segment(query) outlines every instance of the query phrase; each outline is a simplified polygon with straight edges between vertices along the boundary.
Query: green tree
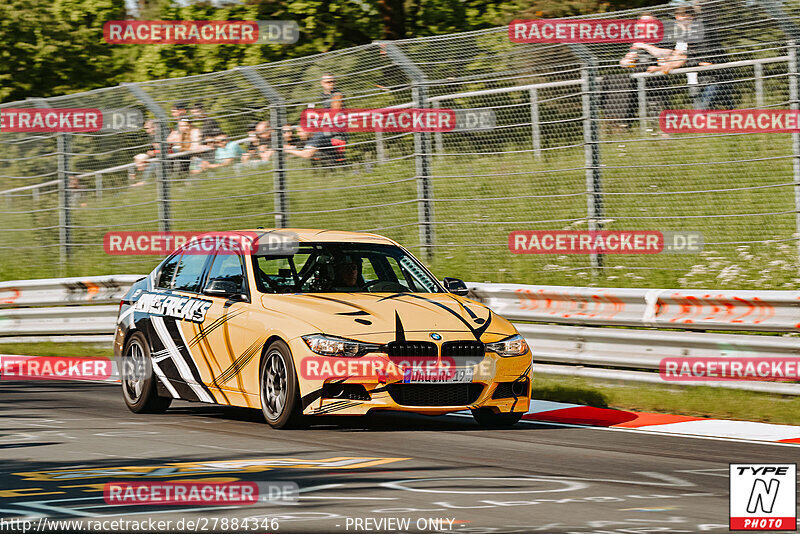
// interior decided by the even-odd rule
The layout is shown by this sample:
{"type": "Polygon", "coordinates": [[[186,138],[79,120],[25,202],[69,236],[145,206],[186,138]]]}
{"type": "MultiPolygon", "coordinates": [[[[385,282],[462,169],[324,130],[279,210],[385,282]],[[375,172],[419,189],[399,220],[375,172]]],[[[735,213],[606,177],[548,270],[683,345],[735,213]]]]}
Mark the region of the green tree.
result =
{"type": "Polygon", "coordinates": [[[103,41],[102,30],[105,21],[127,19],[124,0],[5,0],[0,6],[0,101],[57,95],[113,85],[123,82],[186,76],[228,69],[238,66],[260,64],[366,44],[376,40],[422,37],[496,27],[518,18],[554,17],[584,14],[657,4],[658,0],[254,0],[217,5],[205,1],[182,5],[173,0],[137,0],[140,20],[295,20],[301,29],[301,38],[295,45],[109,45],[103,41]]]}
{"type": "Polygon", "coordinates": [[[102,28],[105,21],[126,18],[124,0],[5,0],[0,5],[0,100],[5,101],[67,93],[112,85],[131,68],[127,60],[103,41],[102,28]]]}

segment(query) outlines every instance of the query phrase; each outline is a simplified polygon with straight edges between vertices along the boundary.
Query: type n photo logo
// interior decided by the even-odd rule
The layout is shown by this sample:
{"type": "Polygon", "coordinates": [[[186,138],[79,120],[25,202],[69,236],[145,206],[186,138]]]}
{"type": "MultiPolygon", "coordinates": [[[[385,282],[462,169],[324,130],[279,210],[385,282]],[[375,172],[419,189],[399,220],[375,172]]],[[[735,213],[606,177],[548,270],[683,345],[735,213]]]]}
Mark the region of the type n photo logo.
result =
{"type": "Polygon", "coordinates": [[[796,464],[730,464],[730,509],[729,526],[730,530],[776,531],[796,530],[796,464]]]}

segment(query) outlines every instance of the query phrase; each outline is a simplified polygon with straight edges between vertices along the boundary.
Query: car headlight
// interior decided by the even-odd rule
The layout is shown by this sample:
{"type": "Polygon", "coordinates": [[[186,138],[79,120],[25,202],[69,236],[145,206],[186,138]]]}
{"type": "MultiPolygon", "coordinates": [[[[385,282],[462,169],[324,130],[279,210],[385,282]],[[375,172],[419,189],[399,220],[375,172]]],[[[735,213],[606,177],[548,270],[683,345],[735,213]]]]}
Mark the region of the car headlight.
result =
{"type": "Polygon", "coordinates": [[[503,357],[510,357],[524,355],[528,350],[528,346],[524,338],[521,335],[517,334],[498,342],[490,343],[486,343],[486,350],[494,352],[503,357]]]}
{"type": "Polygon", "coordinates": [[[327,356],[352,357],[358,357],[370,352],[380,352],[381,346],[377,344],[373,344],[318,334],[302,336],[302,338],[306,343],[311,351],[317,354],[327,356]]]}

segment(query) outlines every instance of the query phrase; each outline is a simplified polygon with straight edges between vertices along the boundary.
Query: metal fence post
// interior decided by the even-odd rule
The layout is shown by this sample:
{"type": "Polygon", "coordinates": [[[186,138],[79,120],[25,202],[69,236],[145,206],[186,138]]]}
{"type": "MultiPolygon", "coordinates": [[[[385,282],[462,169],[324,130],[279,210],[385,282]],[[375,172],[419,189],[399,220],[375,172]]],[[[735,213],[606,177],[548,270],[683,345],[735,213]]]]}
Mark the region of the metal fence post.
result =
{"type": "Polygon", "coordinates": [[[639,77],[636,79],[637,83],[637,96],[638,110],[640,134],[644,137],[647,132],[647,111],[646,88],[646,77],[639,77]]]}
{"type": "MultiPolygon", "coordinates": [[[[789,58],[788,65],[788,74],[790,109],[795,110],[800,110],[800,73],[800,58],[797,51],[797,44],[800,40],[800,28],[793,23],[791,18],[784,10],[778,0],[763,0],[764,8],[773,18],[788,38],[787,46],[789,58]]],[[[792,137],[793,174],[794,183],[795,225],[795,233],[800,235],[800,132],[794,131],[792,137]]],[[[798,255],[800,261],[800,239],[796,239],[798,255]]]]}
{"type": "MultiPolygon", "coordinates": [[[[440,132],[435,132],[434,134],[435,150],[438,155],[444,152],[443,143],[443,134],[440,132]]],[[[434,101],[432,104],[433,107],[437,109],[441,108],[439,101],[434,101]]]]}
{"type": "MultiPolygon", "coordinates": [[[[56,137],[57,147],[57,161],[59,232],[59,259],[61,275],[67,275],[71,253],[71,237],[72,215],[71,211],[72,197],[70,190],[70,159],[72,136],[68,133],[58,133],[56,137]]],[[[36,108],[51,108],[50,104],[43,98],[30,98],[26,100],[32,102],[36,108]]],[[[38,193],[34,187],[34,200],[38,200],[38,193]]]]}
{"type": "Polygon", "coordinates": [[[376,158],[378,163],[382,163],[386,160],[384,143],[383,134],[380,130],[375,132],[376,146],[376,158]]]}
{"type": "Polygon", "coordinates": [[[159,145],[159,162],[156,174],[157,178],[159,231],[164,232],[170,231],[170,196],[168,176],[169,161],[167,156],[169,152],[169,146],[166,141],[169,134],[169,120],[165,111],[136,83],[125,83],[125,87],[146,106],[148,110],[157,117],[156,141],[159,145]]]}
{"type": "Polygon", "coordinates": [[[538,89],[534,87],[529,90],[530,100],[530,110],[532,133],[532,140],[534,155],[537,159],[540,159],[542,155],[541,150],[541,142],[540,119],[539,110],[538,89]]]}
{"type": "Polygon", "coordinates": [[[58,187],[59,219],[59,254],[62,271],[65,275],[71,254],[71,234],[72,216],[71,212],[72,196],[70,192],[70,156],[72,142],[70,134],[61,133],[57,137],[57,165],[58,187]]]}
{"type": "MultiPolygon", "coordinates": [[[[424,258],[429,261],[433,258],[434,234],[433,196],[431,174],[432,170],[431,157],[431,142],[429,133],[415,132],[414,137],[418,203],[418,218],[420,226],[420,244],[424,258]]],[[[428,108],[427,90],[428,80],[422,71],[400,49],[396,44],[388,41],[377,42],[381,47],[385,47],[387,55],[391,61],[397,65],[412,82],[412,96],[415,106],[419,108],[428,108]]]]}
{"type": "Polygon", "coordinates": [[[756,103],[756,108],[762,108],[764,105],[764,95],[763,72],[763,64],[759,63],[755,63],[754,66],[755,93],[756,103]]]}
{"type": "MultiPolygon", "coordinates": [[[[795,110],[800,110],[800,92],[798,74],[800,67],[798,60],[797,46],[796,41],[793,40],[788,42],[788,46],[789,60],[788,64],[790,109],[795,110]]],[[[793,172],[795,200],[795,233],[800,234],[800,133],[795,130],[792,134],[793,172]]],[[[800,239],[796,241],[798,252],[798,257],[800,260],[800,239]]]]}
{"type": "MultiPolygon", "coordinates": [[[[570,44],[570,48],[580,59],[583,64],[582,71],[582,102],[584,134],[584,152],[586,173],[587,211],[588,230],[593,231],[602,230],[602,219],[604,215],[604,205],[602,192],[601,169],[601,160],[599,138],[598,92],[597,87],[598,61],[584,44],[570,44]]],[[[598,275],[603,267],[603,255],[599,253],[592,253],[590,259],[593,276],[598,275]]]]}
{"type": "Polygon", "coordinates": [[[273,188],[275,192],[274,205],[275,215],[274,220],[276,228],[284,228],[289,226],[289,209],[287,192],[286,157],[283,147],[282,127],[287,121],[285,101],[281,95],[262,77],[258,74],[252,66],[242,66],[237,68],[242,74],[265,98],[270,107],[270,122],[272,126],[272,142],[275,157],[273,158],[274,176],[273,188]]]}

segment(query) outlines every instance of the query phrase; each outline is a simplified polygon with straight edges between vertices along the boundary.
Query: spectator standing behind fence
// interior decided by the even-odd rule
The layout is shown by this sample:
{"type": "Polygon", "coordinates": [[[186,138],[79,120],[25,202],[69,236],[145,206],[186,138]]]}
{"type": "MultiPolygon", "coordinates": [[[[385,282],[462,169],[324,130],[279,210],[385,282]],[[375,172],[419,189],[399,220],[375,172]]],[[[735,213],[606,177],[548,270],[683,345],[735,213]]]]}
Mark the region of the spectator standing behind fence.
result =
{"type": "Polygon", "coordinates": [[[150,142],[149,149],[144,152],[134,156],[134,166],[129,172],[129,182],[133,185],[140,185],[146,182],[147,178],[151,175],[155,167],[160,151],[160,145],[157,139],[157,124],[155,120],[151,119],[144,122],[143,128],[148,136],[150,142]]]}
{"type": "MultiPolygon", "coordinates": [[[[670,86],[670,80],[663,75],[667,74],[673,69],[680,65],[676,61],[685,60],[685,53],[675,50],[675,45],[668,48],[660,48],[649,44],[639,43],[633,43],[628,53],[620,60],[619,65],[630,69],[635,73],[650,73],[656,75],[647,78],[645,83],[647,89],[645,94],[647,115],[650,117],[659,115],[662,110],[670,107],[670,101],[672,90],[670,86]]],[[[636,80],[625,74],[627,81],[617,80],[617,87],[611,87],[610,90],[623,90],[626,96],[621,98],[625,117],[632,118],[637,115],[638,102],[636,80]]],[[[652,14],[644,13],[638,18],[642,22],[648,22],[656,20],[652,14]]]]}
{"type": "MultiPolygon", "coordinates": [[[[657,65],[656,59],[646,52],[632,49],[618,62],[620,66],[626,68],[620,71],[602,75],[601,105],[604,122],[612,134],[621,134],[628,129],[632,120],[636,119],[638,106],[637,95],[637,84],[635,79],[630,76],[634,72],[644,72],[649,68],[657,65]]],[[[651,13],[644,13],[638,18],[641,24],[657,20],[651,13]]]]}
{"type": "Polygon", "coordinates": [[[248,137],[242,157],[242,163],[247,163],[268,162],[273,153],[271,135],[272,137],[272,130],[269,125],[269,121],[261,121],[256,123],[252,123],[248,129],[248,137]]]}
{"type": "Polygon", "coordinates": [[[290,124],[285,124],[282,128],[282,136],[284,149],[290,148],[296,150],[304,149],[308,136],[302,129],[298,127],[298,132],[295,132],[295,128],[290,124]]]}
{"type": "Polygon", "coordinates": [[[187,117],[187,104],[183,101],[177,101],[172,105],[170,115],[175,122],[187,117]]]}
{"type": "MultiPolygon", "coordinates": [[[[312,155],[307,157],[318,161],[323,160],[327,163],[339,164],[344,163],[344,153],[347,140],[347,134],[342,131],[325,136],[316,136],[312,137],[313,145],[325,151],[319,156],[315,157],[312,155]],[[317,137],[316,141],[313,137],[317,137]]],[[[344,94],[336,88],[334,75],[328,73],[324,73],[321,78],[320,84],[322,88],[322,92],[320,96],[320,100],[322,108],[336,111],[344,109],[344,94]]]]}
{"type": "Polygon", "coordinates": [[[227,166],[239,161],[243,152],[242,148],[235,142],[229,142],[227,135],[220,130],[213,131],[212,142],[215,149],[213,162],[203,161],[201,165],[201,169],[206,170],[227,166]]]}
{"type": "MultiPolygon", "coordinates": [[[[703,3],[695,3],[684,17],[686,30],[697,37],[688,42],[686,67],[708,66],[726,62],[727,58],[717,28],[716,20],[713,14],[713,10],[703,10],[703,3]]],[[[730,69],[714,69],[686,74],[696,109],[731,109],[735,107],[733,95],[735,86],[731,83],[719,83],[732,81],[734,77],[730,69]]]]}
{"type": "Polygon", "coordinates": [[[153,164],[148,160],[150,159],[148,155],[144,153],[134,156],[134,166],[129,171],[128,177],[130,186],[138,186],[146,184],[148,179],[152,174],[153,169],[152,168],[153,164]]]}
{"type": "Polygon", "coordinates": [[[216,137],[215,132],[223,130],[217,121],[207,116],[203,102],[198,101],[191,105],[190,110],[194,124],[200,129],[200,137],[205,144],[200,146],[199,149],[204,149],[209,150],[201,157],[206,161],[211,161],[214,156],[213,147],[204,142],[211,138],[216,137]]]}
{"type": "Polygon", "coordinates": [[[286,133],[284,130],[284,151],[289,154],[306,159],[311,159],[313,163],[325,166],[332,165],[342,164],[344,160],[344,155],[340,152],[344,147],[335,143],[337,132],[316,132],[305,142],[303,138],[305,133],[302,129],[298,127],[298,135],[300,142],[295,136],[291,135],[287,143],[286,133]]]}
{"type": "MultiPolygon", "coordinates": [[[[648,72],[659,74],[668,74],[676,68],[684,67],[707,66],[725,61],[725,52],[721,48],[714,23],[707,14],[703,19],[700,3],[686,0],[672,0],[671,5],[677,6],[675,13],[675,31],[677,38],[672,48],[661,48],[645,43],[634,43],[632,49],[645,52],[658,58],[658,66],[648,68],[648,72]]],[[[732,79],[730,73],[723,71],[708,70],[704,71],[687,73],[686,81],[698,109],[709,109],[718,107],[733,108],[733,103],[730,85],[720,86],[715,82],[732,79]]]]}
{"type": "Polygon", "coordinates": [[[184,172],[188,170],[190,166],[190,160],[192,156],[190,151],[198,150],[201,145],[200,140],[200,129],[192,126],[191,122],[186,117],[178,121],[177,128],[168,135],[167,142],[170,143],[172,154],[180,154],[174,158],[180,172],[184,172]]]}

